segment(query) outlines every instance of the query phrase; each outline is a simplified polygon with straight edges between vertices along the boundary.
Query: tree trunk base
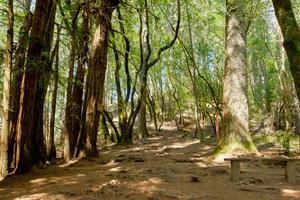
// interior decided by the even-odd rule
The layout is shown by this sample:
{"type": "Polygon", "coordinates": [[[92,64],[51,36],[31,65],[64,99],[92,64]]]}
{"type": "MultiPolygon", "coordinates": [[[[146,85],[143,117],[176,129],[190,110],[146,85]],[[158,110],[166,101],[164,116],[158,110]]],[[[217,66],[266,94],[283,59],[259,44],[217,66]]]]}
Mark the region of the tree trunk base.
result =
{"type": "Polygon", "coordinates": [[[248,156],[259,155],[259,153],[256,148],[254,144],[251,142],[246,142],[228,141],[224,141],[213,151],[210,159],[211,159],[215,161],[224,161],[224,157],[225,158],[240,156],[248,156]]]}

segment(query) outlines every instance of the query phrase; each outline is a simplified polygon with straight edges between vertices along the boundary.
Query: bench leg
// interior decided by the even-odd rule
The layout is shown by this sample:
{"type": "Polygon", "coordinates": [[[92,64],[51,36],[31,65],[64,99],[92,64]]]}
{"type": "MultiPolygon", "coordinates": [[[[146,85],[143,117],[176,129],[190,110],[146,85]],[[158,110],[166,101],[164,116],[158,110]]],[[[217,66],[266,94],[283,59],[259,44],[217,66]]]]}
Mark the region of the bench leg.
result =
{"type": "Polygon", "coordinates": [[[240,175],[240,161],[231,161],[231,177],[232,181],[236,182],[239,181],[240,175]]]}
{"type": "Polygon", "coordinates": [[[294,184],[296,183],[295,165],[295,163],[293,162],[286,162],[285,165],[285,176],[288,182],[294,184]]]}

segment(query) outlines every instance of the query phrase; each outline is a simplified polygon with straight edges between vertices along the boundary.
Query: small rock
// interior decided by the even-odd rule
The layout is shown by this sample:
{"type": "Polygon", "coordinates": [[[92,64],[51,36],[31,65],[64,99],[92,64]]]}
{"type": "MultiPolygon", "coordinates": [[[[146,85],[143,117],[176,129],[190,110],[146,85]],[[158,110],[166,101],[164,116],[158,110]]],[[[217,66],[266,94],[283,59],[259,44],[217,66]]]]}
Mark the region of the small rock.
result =
{"type": "Polygon", "coordinates": [[[120,162],[122,162],[126,160],[126,158],[124,157],[120,157],[122,158],[116,158],[114,161],[115,163],[120,162]]]}
{"type": "Polygon", "coordinates": [[[260,184],[264,184],[265,182],[262,178],[258,177],[252,177],[246,180],[241,181],[236,184],[240,185],[249,185],[260,184]]]}
{"type": "Polygon", "coordinates": [[[73,190],[74,189],[68,188],[65,188],[61,189],[59,193],[70,196],[74,196],[78,195],[78,192],[73,190]]]}
{"type": "Polygon", "coordinates": [[[200,179],[198,177],[192,176],[190,180],[190,182],[195,183],[196,182],[200,182],[200,179]]]}
{"type": "Polygon", "coordinates": [[[210,169],[211,173],[216,174],[228,174],[229,173],[227,168],[221,167],[215,167],[210,169]]]}
{"type": "Polygon", "coordinates": [[[130,156],[128,159],[128,161],[139,162],[145,162],[145,161],[142,157],[134,156],[130,156]]]}

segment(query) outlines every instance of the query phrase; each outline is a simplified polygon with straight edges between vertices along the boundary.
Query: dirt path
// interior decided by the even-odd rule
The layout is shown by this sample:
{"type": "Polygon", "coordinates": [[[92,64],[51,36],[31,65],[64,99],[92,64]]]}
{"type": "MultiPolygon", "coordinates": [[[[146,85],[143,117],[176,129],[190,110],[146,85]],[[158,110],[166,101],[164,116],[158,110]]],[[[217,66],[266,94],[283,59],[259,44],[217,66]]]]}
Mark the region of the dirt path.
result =
{"type": "Polygon", "coordinates": [[[259,199],[263,200],[272,199],[300,199],[300,176],[296,185],[288,185],[284,179],[282,165],[267,165],[259,163],[245,163],[242,167],[242,180],[239,184],[230,182],[230,168],[227,163],[209,163],[202,155],[210,151],[213,147],[200,144],[196,141],[183,139],[175,130],[166,130],[160,133],[152,133],[152,137],[145,141],[140,141],[132,146],[114,146],[101,149],[99,158],[82,160],[69,165],[51,166],[41,170],[37,169],[28,174],[10,177],[0,184],[0,199],[43,199],[47,200],[54,199],[82,199],[91,200],[96,199],[119,200],[165,200],[169,199],[198,200],[254,200],[259,199]]]}

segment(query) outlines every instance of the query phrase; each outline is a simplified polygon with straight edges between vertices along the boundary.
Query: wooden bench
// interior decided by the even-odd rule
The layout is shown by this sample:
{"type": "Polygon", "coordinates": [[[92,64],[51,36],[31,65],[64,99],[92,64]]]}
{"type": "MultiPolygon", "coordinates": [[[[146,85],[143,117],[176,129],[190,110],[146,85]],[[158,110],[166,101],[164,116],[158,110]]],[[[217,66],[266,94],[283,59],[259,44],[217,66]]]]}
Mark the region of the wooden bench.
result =
{"type": "Polygon", "coordinates": [[[259,161],[279,162],[282,162],[284,165],[285,173],[285,177],[288,182],[294,184],[296,183],[296,179],[295,162],[298,161],[299,161],[299,159],[291,158],[277,157],[279,158],[244,158],[240,157],[242,158],[227,158],[223,159],[226,161],[230,161],[231,163],[231,178],[233,182],[239,181],[240,175],[240,162],[259,161]]]}

